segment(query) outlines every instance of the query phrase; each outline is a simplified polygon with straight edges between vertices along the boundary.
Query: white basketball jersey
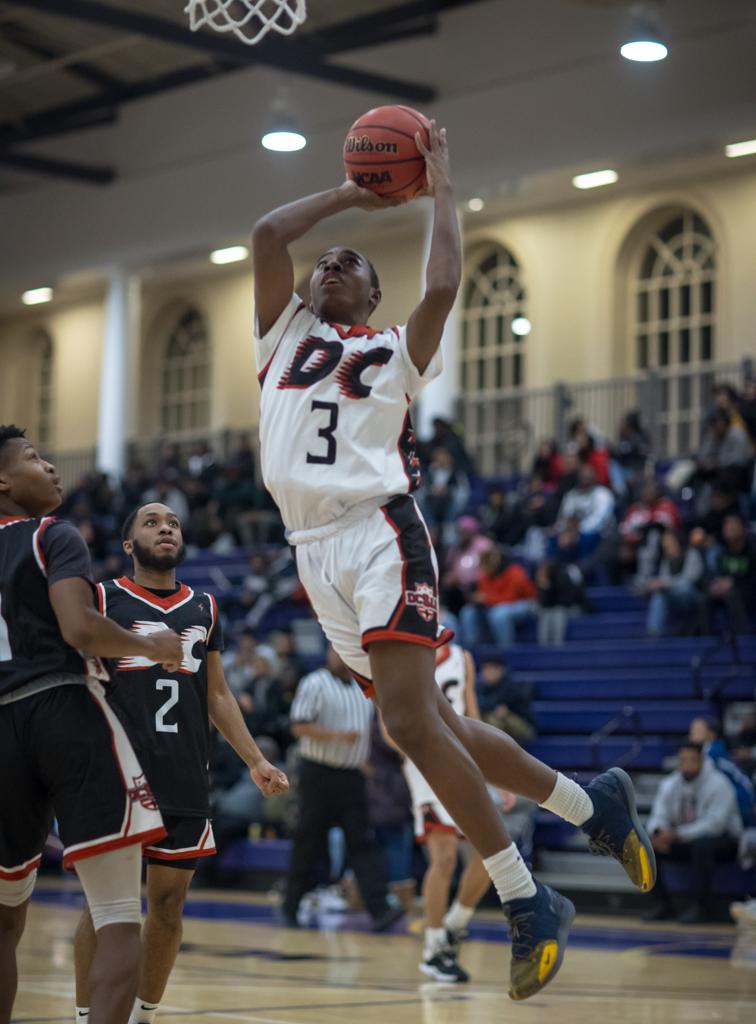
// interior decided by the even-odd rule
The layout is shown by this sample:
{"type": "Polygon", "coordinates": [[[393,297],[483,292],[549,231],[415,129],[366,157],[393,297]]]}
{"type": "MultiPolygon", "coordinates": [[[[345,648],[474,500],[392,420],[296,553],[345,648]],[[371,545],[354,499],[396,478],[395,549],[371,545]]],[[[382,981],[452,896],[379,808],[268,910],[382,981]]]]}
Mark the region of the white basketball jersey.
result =
{"type": "Polygon", "coordinates": [[[419,485],[419,468],[409,404],[422,387],[442,371],[440,349],[422,375],[412,363],[406,344],[406,326],[377,331],[367,326],[346,327],[319,319],[294,294],[282,314],[263,338],[256,337],[256,354],[262,391],[260,417],[261,464],[264,481],[279,508],[288,531],[308,530],[337,521],[355,506],[370,499],[387,500],[394,495],[413,491],[419,485]]]}
{"type": "Polygon", "coordinates": [[[466,675],[466,662],[464,649],[455,643],[440,648],[437,654],[437,663],[435,671],[435,678],[438,685],[457,714],[464,716],[467,710],[465,689],[466,675]]]}

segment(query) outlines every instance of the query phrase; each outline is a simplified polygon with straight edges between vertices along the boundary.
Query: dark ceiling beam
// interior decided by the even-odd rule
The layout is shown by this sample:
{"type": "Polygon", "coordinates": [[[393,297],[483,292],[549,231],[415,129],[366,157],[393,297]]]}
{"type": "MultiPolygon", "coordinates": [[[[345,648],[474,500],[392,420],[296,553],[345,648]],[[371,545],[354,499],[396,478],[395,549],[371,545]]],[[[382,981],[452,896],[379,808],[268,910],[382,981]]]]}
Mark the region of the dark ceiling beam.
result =
{"type": "Polygon", "coordinates": [[[8,146],[38,139],[54,137],[97,127],[101,127],[114,124],[118,118],[118,111],[110,99],[98,97],[94,100],[88,100],[65,104],[47,111],[27,117],[17,121],[8,121],[0,124],[0,152],[8,146]]]}
{"type": "Polygon", "coordinates": [[[111,167],[89,165],[45,157],[5,152],[0,154],[0,164],[20,171],[36,173],[56,178],[61,178],[88,184],[106,185],[112,183],[116,178],[115,172],[111,167]]]}
{"type": "Polygon", "coordinates": [[[252,48],[212,31],[193,32],[177,22],[125,9],[102,5],[94,0],[67,0],[63,6],[58,0],[10,0],[13,6],[141,35],[204,53],[214,58],[237,62],[243,66],[265,65],[295,73],[368,91],[372,91],[414,102],[431,102],[437,94],[432,87],[401,79],[323,62],[321,58],[293,39],[282,41],[270,40],[252,48]]]}
{"type": "MultiPolygon", "coordinates": [[[[65,52],[51,47],[41,42],[26,27],[3,20],[0,24],[0,33],[15,47],[47,60],[54,60],[66,56],[65,52]]],[[[90,63],[85,61],[76,61],[63,67],[61,71],[69,73],[90,84],[98,87],[101,91],[110,92],[121,87],[122,82],[118,79],[90,63]]]]}

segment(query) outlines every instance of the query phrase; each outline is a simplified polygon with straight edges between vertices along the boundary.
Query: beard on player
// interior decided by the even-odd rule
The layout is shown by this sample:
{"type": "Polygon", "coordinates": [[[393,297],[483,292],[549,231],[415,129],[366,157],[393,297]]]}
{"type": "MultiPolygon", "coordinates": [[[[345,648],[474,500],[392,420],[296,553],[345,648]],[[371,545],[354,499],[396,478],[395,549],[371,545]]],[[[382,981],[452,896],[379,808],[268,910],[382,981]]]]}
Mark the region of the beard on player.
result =
{"type": "Polygon", "coordinates": [[[186,547],[184,543],[177,544],[174,551],[159,553],[141,544],[134,538],[132,544],[133,558],[142,568],[151,569],[163,572],[177,568],[186,557],[186,547]]]}

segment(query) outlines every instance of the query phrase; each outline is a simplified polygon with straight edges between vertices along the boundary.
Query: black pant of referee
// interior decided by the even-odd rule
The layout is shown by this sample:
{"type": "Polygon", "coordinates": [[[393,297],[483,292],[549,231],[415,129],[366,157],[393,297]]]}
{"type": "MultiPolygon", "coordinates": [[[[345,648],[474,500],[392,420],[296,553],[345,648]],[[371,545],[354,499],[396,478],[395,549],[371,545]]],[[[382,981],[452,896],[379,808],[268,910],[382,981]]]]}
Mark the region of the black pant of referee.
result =
{"type": "Polygon", "coordinates": [[[330,828],[339,826],[344,832],[348,864],[354,872],[365,906],[372,919],[374,932],[387,930],[403,913],[402,908],[391,906],[387,900],[387,881],[382,856],[373,837],[369,822],[367,792],[365,777],[361,769],[332,767],[302,758],[299,773],[299,820],[294,840],[283,906],[284,919],[289,927],[298,927],[297,910],[301,899],[312,887],[317,862],[327,844],[327,835],[330,828]]]}

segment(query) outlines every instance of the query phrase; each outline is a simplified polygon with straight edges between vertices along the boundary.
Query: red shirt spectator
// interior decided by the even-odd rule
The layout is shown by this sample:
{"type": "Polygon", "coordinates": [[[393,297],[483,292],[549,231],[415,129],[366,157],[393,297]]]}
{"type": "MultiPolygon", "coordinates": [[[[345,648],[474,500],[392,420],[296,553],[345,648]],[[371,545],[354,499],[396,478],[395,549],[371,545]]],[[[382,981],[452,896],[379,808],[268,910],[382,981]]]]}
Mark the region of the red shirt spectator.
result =
{"type": "Polygon", "coordinates": [[[620,533],[627,536],[635,535],[640,541],[650,527],[655,526],[664,529],[679,530],[682,520],[677,506],[668,498],[661,496],[657,485],[653,482],[649,482],[644,486],[640,501],[630,506],[620,524],[620,533]]]}
{"type": "Polygon", "coordinates": [[[521,565],[513,563],[494,575],[490,575],[484,570],[481,574],[478,586],[480,595],[484,604],[490,606],[524,600],[534,600],[538,594],[536,588],[521,565]]]}

